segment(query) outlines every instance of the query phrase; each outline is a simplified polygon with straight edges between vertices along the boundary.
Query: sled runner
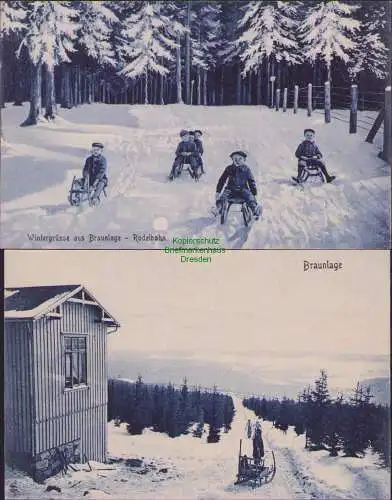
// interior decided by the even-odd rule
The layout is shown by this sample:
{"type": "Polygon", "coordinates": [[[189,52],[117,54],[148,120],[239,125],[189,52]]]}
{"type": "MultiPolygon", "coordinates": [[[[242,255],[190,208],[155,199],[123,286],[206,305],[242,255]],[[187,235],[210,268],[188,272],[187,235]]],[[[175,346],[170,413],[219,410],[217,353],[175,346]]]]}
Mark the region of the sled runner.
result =
{"type": "Polygon", "coordinates": [[[243,219],[245,226],[249,226],[252,219],[252,214],[247,204],[243,199],[239,198],[228,198],[227,200],[223,200],[220,212],[220,218],[221,224],[225,224],[230,209],[232,205],[240,205],[240,212],[242,213],[243,219]]]}
{"type": "Polygon", "coordinates": [[[178,178],[182,173],[183,171],[187,171],[191,177],[196,182],[200,179],[201,175],[201,168],[199,164],[196,169],[193,169],[190,163],[184,162],[180,163],[175,169],[174,174],[174,178],[178,178]]]}
{"type": "Polygon", "coordinates": [[[95,189],[89,185],[89,180],[87,177],[85,184],[83,183],[83,179],[75,177],[74,175],[68,197],[69,202],[73,206],[79,206],[87,200],[90,206],[94,206],[99,204],[101,200],[102,193],[107,197],[106,191],[106,187],[102,181],[98,183],[97,187],[95,189]]]}
{"type": "Polygon", "coordinates": [[[242,484],[246,484],[250,485],[254,488],[270,482],[272,481],[276,473],[276,466],[274,454],[272,450],[266,450],[264,456],[258,460],[241,454],[242,440],[241,438],[240,444],[237,479],[235,483],[237,485],[242,484]]]}
{"type": "Polygon", "coordinates": [[[309,178],[318,178],[323,184],[325,181],[324,176],[321,170],[318,166],[310,166],[311,165],[304,167],[304,168],[299,179],[297,180],[296,178],[292,177],[293,182],[297,185],[301,185],[307,182],[309,178]]]}

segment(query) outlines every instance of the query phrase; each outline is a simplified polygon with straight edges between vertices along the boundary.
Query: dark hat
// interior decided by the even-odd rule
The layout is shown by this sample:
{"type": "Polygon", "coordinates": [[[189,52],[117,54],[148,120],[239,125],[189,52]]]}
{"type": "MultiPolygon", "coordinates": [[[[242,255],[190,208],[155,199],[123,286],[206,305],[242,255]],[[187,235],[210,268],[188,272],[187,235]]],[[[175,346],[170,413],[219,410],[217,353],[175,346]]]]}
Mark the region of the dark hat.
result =
{"type": "Polygon", "coordinates": [[[195,132],[191,131],[190,132],[189,130],[188,135],[193,136],[195,135],[195,132]]]}
{"type": "Polygon", "coordinates": [[[97,147],[103,149],[104,147],[104,145],[102,143],[98,142],[93,142],[92,145],[92,147],[97,147]]]}
{"type": "Polygon", "coordinates": [[[247,156],[247,154],[245,152],[241,151],[235,151],[230,154],[231,159],[234,155],[239,155],[243,157],[244,158],[248,157],[247,156]]]}
{"type": "Polygon", "coordinates": [[[203,135],[201,130],[197,129],[198,130],[194,130],[194,134],[199,133],[201,135],[203,135]]]}
{"type": "Polygon", "coordinates": [[[308,128],[307,127],[304,131],[304,134],[306,134],[306,132],[312,132],[314,134],[316,133],[314,129],[308,128]]]}
{"type": "Polygon", "coordinates": [[[182,129],[180,132],[180,136],[183,137],[183,136],[188,134],[189,132],[188,130],[182,129]]]}

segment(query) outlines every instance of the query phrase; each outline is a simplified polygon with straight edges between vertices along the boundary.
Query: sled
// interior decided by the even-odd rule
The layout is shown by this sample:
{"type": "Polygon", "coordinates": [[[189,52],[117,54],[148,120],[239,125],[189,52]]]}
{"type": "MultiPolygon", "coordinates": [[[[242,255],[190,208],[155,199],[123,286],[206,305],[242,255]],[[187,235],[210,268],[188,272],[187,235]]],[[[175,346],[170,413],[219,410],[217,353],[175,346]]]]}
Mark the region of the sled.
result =
{"type": "Polygon", "coordinates": [[[184,161],[179,165],[175,168],[174,174],[174,178],[177,178],[181,176],[182,172],[188,172],[192,179],[196,182],[198,182],[202,174],[201,173],[201,167],[202,166],[198,165],[195,172],[192,168],[190,163],[184,161]]]}
{"type": "Polygon", "coordinates": [[[221,224],[225,224],[231,207],[234,205],[240,205],[240,209],[239,212],[241,212],[243,217],[244,225],[248,227],[252,219],[252,214],[246,202],[241,198],[228,198],[223,201],[220,211],[220,220],[221,224]]]}
{"type": "Polygon", "coordinates": [[[234,484],[239,485],[243,484],[252,486],[254,488],[268,483],[272,481],[276,473],[276,464],[273,450],[266,450],[264,455],[265,456],[259,459],[255,459],[241,454],[242,440],[241,438],[240,443],[237,479],[234,484]]]}
{"type": "Polygon", "coordinates": [[[322,185],[325,181],[324,176],[321,170],[318,166],[306,166],[303,170],[300,178],[297,180],[293,177],[292,178],[294,184],[301,187],[309,180],[309,178],[317,179],[321,180],[322,185]]]}
{"type": "Polygon", "coordinates": [[[69,203],[73,206],[79,206],[86,202],[91,206],[95,206],[99,204],[101,200],[102,192],[106,198],[107,195],[106,190],[106,186],[100,189],[93,189],[89,184],[89,180],[88,176],[84,185],[82,178],[78,178],[74,176],[69,193],[68,198],[69,203]]]}

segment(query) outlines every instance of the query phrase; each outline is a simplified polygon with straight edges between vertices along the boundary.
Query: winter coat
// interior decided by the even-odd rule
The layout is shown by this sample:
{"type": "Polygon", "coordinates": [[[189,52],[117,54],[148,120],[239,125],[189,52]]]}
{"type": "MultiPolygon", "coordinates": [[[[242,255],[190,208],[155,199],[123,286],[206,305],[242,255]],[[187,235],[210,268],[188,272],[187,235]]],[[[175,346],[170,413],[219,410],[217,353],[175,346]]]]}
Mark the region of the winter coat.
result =
{"type": "Polygon", "coordinates": [[[240,191],[244,189],[249,189],[254,196],[258,195],[257,194],[256,182],[250,169],[247,165],[236,166],[232,164],[226,167],[217,184],[216,192],[220,193],[225,185],[227,180],[227,188],[233,191],[240,191]]]}
{"type": "Polygon", "coordinates": [[[90,185],[99,180],[103,180],[107,181],[106,170],[107,172],[107,164],[106,159],[103,155],[97,156],[90,155],[86,160],[83,170],[83,178],[86,178],[87,174],[89,177],[89,181],[90,185]]]}
{"type": "Polygon", "coordinates": [[[252,425],[252,429],[251,438],[252,440],[257,439],[262,439],[262,430],[261,425],[256,422],[256,423],[252,425]]]}
{"type": "Polygon", "coordinates": [[[193,141],[181,141],[178,145],[175,153],[176,157],[182,156],[181,155],[181,153],[187,152],[188,153],[192,153],[192,156],[198,156],[198,151],[196,143],[193,141]]]}
{"type": "Polygon", "coordinates": [[[300,159],[301,156],[307,157],[320,156],[318,157],[322,158],[322,154],[317,145],[313,142],[308,140],[304,140],[303,142],[299,144],[295,153],[295,156],[300,159]]]}
{"type": "Polygon", "coordinates": [[[202,156],[204,152],[202,141],[199,139],[195,139],[194,141],[197,147],[198,153],[202,156]]]}

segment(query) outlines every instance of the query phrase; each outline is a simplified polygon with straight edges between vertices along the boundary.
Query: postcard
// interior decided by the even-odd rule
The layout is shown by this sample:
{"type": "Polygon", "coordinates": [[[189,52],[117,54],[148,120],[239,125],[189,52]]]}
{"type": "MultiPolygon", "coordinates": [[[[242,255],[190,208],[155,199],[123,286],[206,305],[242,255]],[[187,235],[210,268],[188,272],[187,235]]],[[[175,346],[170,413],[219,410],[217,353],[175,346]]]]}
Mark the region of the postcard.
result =
{"type": "Polygon", "coordinates": [[[201,2],[192,0],[167,2],[100,2],[3,1],[1,5],[1,83],[2,129],[1,246],[6,248],[43,249],[165,249],[201,259],[223,249],[390,249],[391,128],[390,33],[390,1],[320,2],[201,2]]]}
{"type": "Polygon", "coordinates": [[[13,250],[5,251],[5,495],[6,499],[71,498],[145,499],[268,498],[390,499],[390,316],[388,252],[337,251],[307,252],[228,252],[211,266],[183,266],[178,258],[160,252],[13,250]]]}

